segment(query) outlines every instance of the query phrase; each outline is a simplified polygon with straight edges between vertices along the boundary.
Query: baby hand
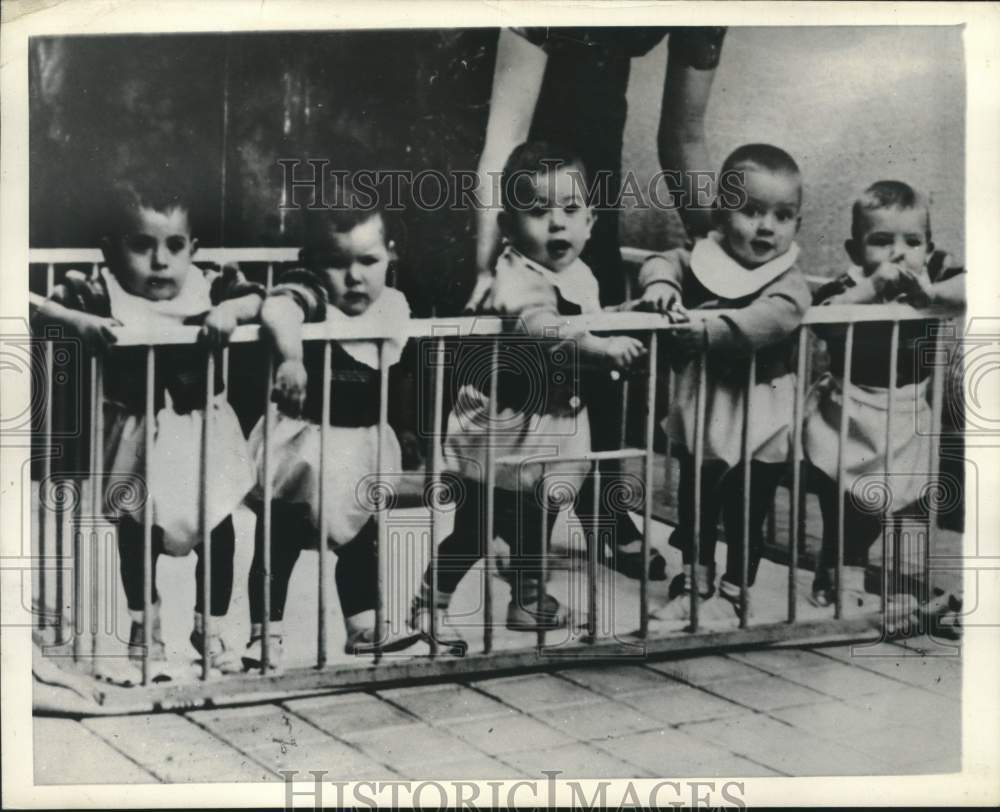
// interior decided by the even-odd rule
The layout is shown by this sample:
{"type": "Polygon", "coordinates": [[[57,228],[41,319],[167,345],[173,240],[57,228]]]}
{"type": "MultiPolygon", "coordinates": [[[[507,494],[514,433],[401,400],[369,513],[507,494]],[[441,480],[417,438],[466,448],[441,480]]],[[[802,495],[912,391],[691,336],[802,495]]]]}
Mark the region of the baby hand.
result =
{"type": "Polygon", "coordinates": [[[297,417],[301,415],[305,400],[306,392],[306,386],[308,377],[304,366],[301,361],[289,359],[282,362],[275,374],[275,379],[270,400],[276,403],[280,411],[291,417],[297,417]]]}
{"type": "Polygon", "coordinates": [[[681,326],[672,330],[667,334],[669,337],[668,350],[671,360],[686,361],[698,356],[703,344],[703,325],[686,323],[681,326]]]}
{"type": "Polygon", "coordinates": [[[211,310],[205,318],[198,336],[199,343],[214,349],[220,349],[228,344],[230,338],[238,323],[235,313],[225,307],[216,307],[211,310]]]}
{"type": "Polygon", "coordinates": [[[74,325],[79,336],[88,352],[95,354],[105,354],[117,341],[117,337],[111,328],[121,326],[120,322],[114,319],[95,316],[90,314],[78,313],[75,318],[74,325]]]}
{"type": "Polygon", "coordinates": [[[678,291],[673,286],[663,282],[657,282],[647,286],[635,307],[636,310],[651,311],[667,314],[672,308],[680,306],[678,291]]]}
{"type": "Polygon", "coordinates": [[[899,288],[902,271],[899,265],[889,262],[881,262],[869,277],[876,292],[882,299],[890,299],[894,298],[899,288]]]}
{"type": "Polygon", "coordinates": [[[640,340],[630,336],[614,336],[607,338],[605,349],[605,356],[612,369],[621,370],[627,369],[647,353],[646,348],[640,340]]]}
{"type": "Polygon", "coordinates": [[[932,297],[932,284],[928,276],[924,273],[915,273],[905,269],[900,269],[899,286],[903,294],[905,301],[915,307],[921,308],[928,306],[932,297]]]}

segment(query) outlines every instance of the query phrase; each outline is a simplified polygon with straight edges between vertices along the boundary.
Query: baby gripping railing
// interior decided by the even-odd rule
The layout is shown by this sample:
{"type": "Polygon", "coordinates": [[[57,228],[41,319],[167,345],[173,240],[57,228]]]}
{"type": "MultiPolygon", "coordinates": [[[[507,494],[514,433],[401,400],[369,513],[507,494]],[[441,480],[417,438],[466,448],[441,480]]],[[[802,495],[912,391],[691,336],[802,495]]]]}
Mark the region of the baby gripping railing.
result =
{"type": "MultiPolygon", "coordinates": [[[[798,551],[804,531],[803,424],[809,361],[808,338],[811,325],[846,325],[843,409],[839,431],[838,493],[844,494],[852,350],[856,323],[891,323],[885,485],[892,471],[893,410],[901,323],[916,320],[939,321],[955,317],[952,311],[883,305],[862,307],[830,306],[810,310],[795,336],[798,352],[793,414],[788,556],[787,617],[782,623],[751,624],[748,613],[748,569],[750,542],[750,428],[754,419],[750,397],[744,397],[742,476],[741,599],[737,631],[703,631],[698,590],[690,590],[690,625],[682,632],[651,631],[650,590],[646,566],[639,579],[638,624],[632,639],[650,653],[769,642],[828,634],[854,636],[872,633],[872,616],[844,618],[841,587],[844,552],[844,505],[840,498],[836,557],[836,601],[833,619],[801,623],[797,616],[798,551]]],[[[330,516],[323,488],[319,489],[318,617],[315,668],[269,674],[270,588],[264,588],[262,673],[212,680],[208,658],[203,658],[202,685],[150,686],[147,693],[157,704],[221,702],[247,693],[314,690],[323,687],[363,685],[536,665],[546,645],[546,630],[537,631],[536,647],[495,651],[492,591],[496,563],[488,549],[484,563],[481,655],[473,652],[462,658],[443,656],[437,645],[436,613],[431,612],[430,657],[385,660],[377,640],[369,668],[330,666],[328,618],[330,560],[324,531],[330,516]]],[[[498,348],[505,324],[498,318],[414,319],[401,328],[406,337],[433,343],[432,438],[428,474],[432,493],[440,494],[444,467],[442,443],[446,341],[475,336],[493,338],[486,474],[486,527],[494,528],[497,466],[515,464],[519,458],[496,455],[498,348]]],[[[665,316],[639,313],[605,313],[564,319],[560,325],[597,331],[647,334],[646,393],[643,447],[579,454],[578,461],[643,460],[642,561],[648,560],[653,514],[655,408],[660,361],[659,334],[672,329],[665,316]]],[[[324,343],[324,369],[320,463],[323,474],[332,463],[329,432],[331,342],[376,341],[382,373],[378,422],[378,471],[384,471],[385,438],[388,428],[388,382],[385,341],[399,337],[399,329],[377,333],[340,323],[304,325],[303,341],[324,343]]],[[[83,532],[76,532],[73,549],[72,652],[77,663],[86,661],[85,636],[89,625],[91,663],[96,671],[104,652],[100,625],[107,620],[98,589],[101,560],[95,543],[91,557],[89,608],[85,603],[87,583],[83,532]]],[[[145,347],[145,438],[147,466],[154,438],[155,347],[194,343],[198,328],[186,327],[154,334],[120,328],[115,348],[145,347]]],[[[621,652],[622,640],[599,637],[597,595],[598,533],[587,535],[586,635],[573,651],[580,656],[621,652]]],[[[90,504],[93,517],[101,515],[103,367],[101,357],[91,357],[90,504]]],[[[269,584],[274,406],[269,396],[274,364],[267,350],[267,388],[264,392],[263,582],[269,584]]],[[[54,600],[45,573],[51,542],[45,499],[39,498],[37,541],[40,560],[37,626],[42,632],[62,610],[62,577],[56,577],[54,600]]],[[[211,634],[211,562],[205,493],[213,469],[210,455],[202,453],[198,513],[203,552],[205,637],[211,634]]],[[[220,262],[266,262],[269,284],[276,264],[295,260],[295,252],[288,249],[201,250],[198,259],[220,262]]],[[[694,471],[703,470],[706,421],[707,364],[704,346],[699,357],[695,425],[694,471]]],[[[31,252],[31,262],[46,265],[46,291],[53,287],[57,263],[99,263],[100,253],[68,249],[31,252]]],[[[145,640],[151,639],[153,517],[148,500],[143,515],[145,640]]],[[[52,473],[52,402],[46,396],[42,427],[42,485],[49,486],[52,473]]],[[[430,513],[430,584],[436,589],[437,548],[442,538],[440,513],[432,503],[430,513]]],[[[384,492],[373,488],[378,530],[376,553],[380,568],[387,551],[384,492]]],[[[933,370],[931,425],[940,426],[944,369],[933,370]]],[[[212,403],[216,356],[205,352],[206,410],[212,403]]],[[[236,345],[259,341],[259,327],[240,326],[230,340],[236,345]]],[[[53,375],[53,346],[45,342],[44,368],[48,387],[53,375]]],[[[701,476],[694,476],[693,516],[701,517],[701,476]]],[[[384,629],[383,583],[380,576],[376,628],[384,629]]],[[[932,442],[928,470],[933,481],[938,471],[937,444],[932,442]]],[[[694,521],[692,561],[699,561],[700,522],[694,521]]],[[[531,460],[544,467],[569,459],[551,455],[531,460]]],[[[544,601],[548,553],[543,551],[540,601],[544,601]]],[[[63,567],[62,533],[57,532],[56,568],[63,567]]],[[[143,684],[151,682],[148,646],[142,667],[143,684]]],[[[210,420],[204,420],[202,448],[211,447],[210,420]]],[[[756,356],[748,364],[748,387],[756,381],[756,356]]],[[[228,354],[222,351],[222,378],[228,387],[228,354]]],[[[928,528],[934,533],[936,504],[931,498],[928,528]]],[[[925,544],[922,570],[927,577],[931,544],[925,544]]],[[[598,516],[600,487],[595,487],[593,511],[598,516]]],[[[883,542],[883,581],[887,572],[887,545],[883,542]]],[[[603,476],[595,463],[594,477],[603,476]]]]}

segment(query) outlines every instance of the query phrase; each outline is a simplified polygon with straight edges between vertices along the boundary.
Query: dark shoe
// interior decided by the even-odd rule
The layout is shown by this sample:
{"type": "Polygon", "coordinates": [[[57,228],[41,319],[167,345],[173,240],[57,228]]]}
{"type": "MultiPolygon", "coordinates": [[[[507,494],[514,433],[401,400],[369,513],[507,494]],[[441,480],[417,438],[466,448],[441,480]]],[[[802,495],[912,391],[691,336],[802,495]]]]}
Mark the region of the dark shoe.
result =
{"type": "Polygon", "coordinates": [[[379,641],[374,628],[363,628],[350,633],[345,644],[344,650],[346,654],[359,656],[370,655],[380,652],[391,652],[400,651],[410,647],[418,642],[423,637],[422,633],[411,629],[399,632],[390,632],[387,627],[386,633],[379,641]]]}
{"type": "Polygon", "coordinates": [[[506,627],[512,631],[535,632],[542,630],[553,630],[566,627],[567,623],[566,613],[556,598],[546,594],[543,607],[539,608],[537,598],[531,601],[523,600],[519,602],[512,600],[508,606],[506,627]]]}
{"type": "Polygon", "coordinates": [[[421,594],[414,595],[408,624],[410,629],[418,633],[429,642],[433,642],[439,647],[447,649],[456,656],[464,656],[467,650],[467,643],[458,632],[453,629],[448,621],[447,608],[448,601],[440,601],[437,609],[432,609],[428,602],[421,594]],[[434,619],[434,634],[432,638],[432,615],[434,619]]]}
{"type": "MultiPolygon", "coordinates": [[[[630,552],[618,548],[612,551],[610,565],[612,569],[631,579],[641,580],[643,570],[642,551],[630,552]]],[[[665,581],[667,577],[666,561],[662,554],[655,548],[649,548],[648,579],[652,581],[665,581]]]]}
{"type": "Polygon", "coordinates": [[[695,579],[697,580],[699,597],[704,600],[711,598],[715,594],[714,575],[711,568],[705,565],[696,565],[693,577],[690,571],[690,567],[684,572],[676,576],[672,579],[668,588],[668,597],[672,599],[682,595],[690,595],[694,588],[695,579]]]}
{"type": "MultiPolygon", "coordinates": [[[[247,671],[263,669],[263,636],[258,634],[252,636],[242,656],[242,666],[247,671]]],[[[268,669],[274,671],[280,671],[282,666],[283,652],[283,636],[270,633],[268,637],[268,669]]]]}

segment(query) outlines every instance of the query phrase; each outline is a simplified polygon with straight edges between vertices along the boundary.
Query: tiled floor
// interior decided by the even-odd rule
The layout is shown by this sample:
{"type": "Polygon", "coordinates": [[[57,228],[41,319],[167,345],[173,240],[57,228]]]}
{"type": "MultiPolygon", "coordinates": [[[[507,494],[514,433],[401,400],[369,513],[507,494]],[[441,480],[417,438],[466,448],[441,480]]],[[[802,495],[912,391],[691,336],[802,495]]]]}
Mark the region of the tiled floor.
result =
{"type": "Polygon", "coordinates": [[[654,777],[659,776],[876,774],[948,772],[961,769],[961,658],[956,656],[922,656],[914,649],[886,643],[877,648],[781,648],[635,664],[617,664],[344,695],[314,697],[246,707],[144,716],[110,717],[80,721],[40,717],[35,720],[35,781],[40,784],[232,781],[277,781],[281,770],[326,769],[331,778],[545,778],[541,770],[560,770],[565,777],[654,777]]]}

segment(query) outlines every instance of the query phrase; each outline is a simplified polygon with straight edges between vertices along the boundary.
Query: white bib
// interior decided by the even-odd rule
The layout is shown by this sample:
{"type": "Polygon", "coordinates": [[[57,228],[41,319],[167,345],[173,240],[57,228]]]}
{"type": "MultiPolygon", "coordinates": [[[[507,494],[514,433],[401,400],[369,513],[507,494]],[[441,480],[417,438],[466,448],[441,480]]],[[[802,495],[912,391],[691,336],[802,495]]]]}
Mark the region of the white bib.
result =
{"type": "Polygon", "coordinates": [[[798,259],[799,247],[793,242],[787,252],[754,269],[745,268],[729,255],[721,245],[722,235],[714,231],[696,243],[691,253],[690,264],[693,275],[708,290],[723,299],[736,300],[754,294],[792,267],[798,259]]]}

